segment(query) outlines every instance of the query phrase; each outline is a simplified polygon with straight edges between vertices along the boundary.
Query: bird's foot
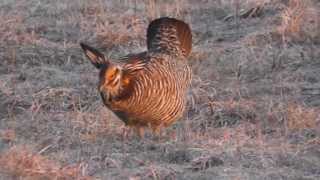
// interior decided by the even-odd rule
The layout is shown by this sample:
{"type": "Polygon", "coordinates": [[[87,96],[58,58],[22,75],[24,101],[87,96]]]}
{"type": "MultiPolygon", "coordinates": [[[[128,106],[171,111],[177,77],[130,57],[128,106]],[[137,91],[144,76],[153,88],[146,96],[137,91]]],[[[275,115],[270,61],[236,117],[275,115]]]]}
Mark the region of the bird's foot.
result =
{"type": "Polygon", "coordinates": [[[129,129],[131,128],[125,125],[124,125],[120,128],[122,129],[121,136],[123,141],[124,141],[128,140],[129,134],[131,130],[129,129]]]}

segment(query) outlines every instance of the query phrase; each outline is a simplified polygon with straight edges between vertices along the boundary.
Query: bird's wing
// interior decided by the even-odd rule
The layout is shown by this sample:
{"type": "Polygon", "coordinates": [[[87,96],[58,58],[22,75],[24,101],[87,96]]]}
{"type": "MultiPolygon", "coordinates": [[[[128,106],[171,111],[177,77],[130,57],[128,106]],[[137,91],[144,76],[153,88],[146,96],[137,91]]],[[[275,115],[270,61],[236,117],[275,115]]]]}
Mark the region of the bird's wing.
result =
{"type": "Polygon", "coordinates": [[[146,52],[141,52],[143,53],[134,54],[130,54],[123,57],[121,59],[122,62],[127,62],[123,64],[123,67],[124,71],[127,71],[127,73],[132,73],[139,70],[143,69],[146,64],[149,60],[148,53],[146,52]]]}

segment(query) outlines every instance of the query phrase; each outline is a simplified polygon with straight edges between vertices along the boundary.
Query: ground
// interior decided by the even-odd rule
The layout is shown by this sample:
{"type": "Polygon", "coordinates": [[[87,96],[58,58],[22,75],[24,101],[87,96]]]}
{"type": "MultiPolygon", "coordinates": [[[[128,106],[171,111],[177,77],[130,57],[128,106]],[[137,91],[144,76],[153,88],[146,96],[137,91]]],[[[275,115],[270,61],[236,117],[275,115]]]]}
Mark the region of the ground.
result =
{"type": "Polygon", "coordinates": [[[202,179],[273,179],[315,180],[320,178],[320,44],[319,17],[320,3],[316,0],[277,0],[221,1],[217,0],[205,1],[183,0],[150,1],[134,0],[79,0],[75,1],[63,0],[56,1],[42,0],[1,0],[0,8],[0,179],[202,179]],[[146,28],[150,20],[161,16],[169,16],[182,19],[191,25],[193,36],[193,50],[189,61],[194,73],[192,85],[188,97],[188,106],[184,117],[172,126],[166,129],[162,139],[154,138],[150,131],[141,139],[133,135],[126,140],[121,137],[123,123],[104,107],[97,91],[98,73],[83,54],[79,46],[79,42],[85,42],[100,49],[109,57],[115,60],[123,55],[140,52],[146,49],[145,38],[146,28]],[[247,16],[242,16],[243,12],[259,6],[262,10],[247,16]]]}

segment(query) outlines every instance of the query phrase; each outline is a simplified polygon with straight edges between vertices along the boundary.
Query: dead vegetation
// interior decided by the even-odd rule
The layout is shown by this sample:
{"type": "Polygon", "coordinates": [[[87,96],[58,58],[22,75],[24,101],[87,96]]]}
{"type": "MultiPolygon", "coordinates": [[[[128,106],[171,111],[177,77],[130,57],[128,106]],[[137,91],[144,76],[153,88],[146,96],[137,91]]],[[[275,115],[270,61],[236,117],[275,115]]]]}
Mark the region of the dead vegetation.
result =
{"type": "Polygon", "coordinates": [[[278,28],[279,33],[281,34],[284,42],[289,41],[295,40],[301,42],[312,41],[319,37],[319,29],[318,31],[319,25],[319,9],[318,9],[312,5],[312,1],[308,0],[303,1],[297,0],[289,0],[287,6],[281,14],[281,24],[278,28]]]}
{"type": "Polygon", "coordinates": [[[57,180],[76,179],[87,180],[91,179],[90,177],[82,176],[83,171],[85,167],[84,164],[78,164],[66,166],[61,166],[57,163],[51,160],[46,157],[41,155],[41,152],[36,153],[32,152],[29,148],[25,147],[19,147],[15,146],[10,148],[7,152],[2,153],[0,157],[0,164],[1,166],[0,171],[7,173],[16,177],[22,177],[27,180],[32,179],[53,179],[57,180]]]}
{"type": "Polygon", "coordinates": [[[83,0],[69,1],[6,0],[0,2],[0,41],[0,165],[0,179],[200,179],[320,179],[320,147],[320,99],[319,2],[315,0],[302,1],[296,0],[205,1],[183,0],[150,1],[136,0],[115,1],[99,0],[87,1],[83,0]],[[130,52],[139,52],[145,50],[145,30],[150,19],[165,15],[181,18],[190,24],[193,31],[194,46],[190,61],[194,74],[192,85],[188,98],[188,110],[184,118],[168,129],[160,140],[154,140],[149,132],[143,141],[131,136],[128,140],[121,139],[122,122],[103,106],[96,90],[97,73],[81,53],[79,42],[84,41],[102,48],[108,57],[119,57],[130,52]],[[223,19],[230,14],[233,16],[227,22],[223,19]]]}
{"type": "Polygon", "coordinates": [[[287,122],[286,127],[287,125],[288,129],[293,130],[301,129],[316,128],[319,124],[320,121],[319,117],[320,119],[319,113],[320,115],[319,109],[313,108],[307,108],[296,104],[290,103],[287,108],[287,122]]]}

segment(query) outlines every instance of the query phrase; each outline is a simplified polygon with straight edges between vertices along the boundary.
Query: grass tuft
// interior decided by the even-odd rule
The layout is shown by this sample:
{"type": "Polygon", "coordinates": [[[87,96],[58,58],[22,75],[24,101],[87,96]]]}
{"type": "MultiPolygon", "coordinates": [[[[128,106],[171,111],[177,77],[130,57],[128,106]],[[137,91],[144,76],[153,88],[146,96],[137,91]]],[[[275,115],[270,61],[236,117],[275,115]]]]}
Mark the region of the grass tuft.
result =
{"type": "Polygon", "coordinates": [[[44,179],[54,179],[58,180],[67,179],[74,179],[89,180],[91,177],[82,175],[83,167],[80,165],[62,166],[57,163],[38,153],[34,153],[28,148],[24,146],[15,146],[0,155],[0,171],[13,177],[28,179],[33,179],[37,180],[44,179]]]}

